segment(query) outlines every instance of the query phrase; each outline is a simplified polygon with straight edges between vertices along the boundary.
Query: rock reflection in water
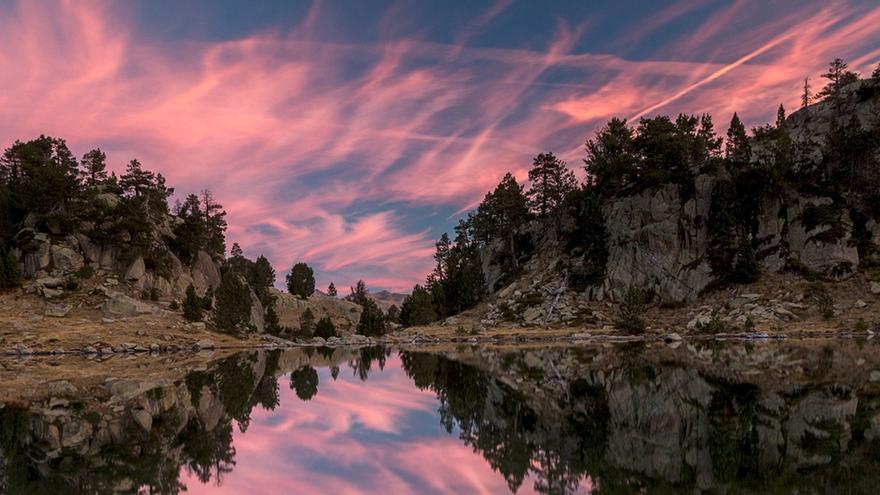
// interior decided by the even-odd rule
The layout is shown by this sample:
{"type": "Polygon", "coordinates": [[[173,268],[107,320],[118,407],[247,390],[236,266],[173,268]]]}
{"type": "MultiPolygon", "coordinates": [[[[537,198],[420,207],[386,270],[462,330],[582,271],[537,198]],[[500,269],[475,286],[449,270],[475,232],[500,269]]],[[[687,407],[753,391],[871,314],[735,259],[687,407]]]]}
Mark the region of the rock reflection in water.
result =
{"type": "Polygon", "coordinates": [[[0,493],[234,493],[254,489],[276,493],[346,491],[445,492],[592,493],[675,492],[746,493],[872,493],[880,480],[880,357],[874,344],[843,342],[688,344],[675,349],[660,345],[587,346],[518,351],[468,347],[442,353],[400,352],[375,347],[353,351],[320,349],[243,353],[217,362],[174,383],[112,381],[87,397],[52,397],[38,403],[5,406],[0,411],[0,493]]]}

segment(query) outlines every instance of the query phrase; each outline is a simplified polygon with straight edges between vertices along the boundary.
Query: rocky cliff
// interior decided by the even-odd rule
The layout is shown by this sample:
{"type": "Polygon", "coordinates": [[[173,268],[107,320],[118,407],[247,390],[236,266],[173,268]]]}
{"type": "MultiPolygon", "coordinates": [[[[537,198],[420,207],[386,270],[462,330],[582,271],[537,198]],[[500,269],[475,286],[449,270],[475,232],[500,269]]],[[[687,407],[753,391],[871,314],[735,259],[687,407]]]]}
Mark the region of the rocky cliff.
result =
{"type": "Polygon", "coordinates": [[[761,273],[793,273],[837,281],[877,262],[880,255],[880,218],[875,203],[880,181],[879,156],[860,156],[859,160],[844,155],[863,141],[876,153],[880,123],[880,81],[863,80],[846,87],[839,99],[828,98],[795,112],[775,127],[757,128],[751,141],[751,163],[737,165],[737,171],[755,171],[749,182],[737,183],[730,165],[705,164],[687,172],[686,179],[603,197],[601,208],[606,239],[574,239],[575,244],[605,243],[604,278],[586,288],[573,288],[574,273],[582,262],[582,253],[572,251],[571,232],[579,235],[575,217],[555,219],[553,224],[529,225],[519,231],[526,258],[519,271],[496,264],[507,247],[499,241],[486,247],[481,254],[483,273],[489,293],[500,289],[502,300],[514,293],[541,292],[545,299],[556,299],[561,286],[586,293],[594,300],[620,301],[630,288],[645,289],[669,305],[694,301],[708,289],[729,282],[728,274],[718,268],[717,258],[727,256],[728,264],[735,257],[720,251],[745,245],[761,273]],[[722,224],[725,216],[749,216],[735,225],[722,224]],[[848,184],[834,184],[837,176],[846,177],[848,184]],[[846,148],[834,140],[851,139],[846,148]]]}

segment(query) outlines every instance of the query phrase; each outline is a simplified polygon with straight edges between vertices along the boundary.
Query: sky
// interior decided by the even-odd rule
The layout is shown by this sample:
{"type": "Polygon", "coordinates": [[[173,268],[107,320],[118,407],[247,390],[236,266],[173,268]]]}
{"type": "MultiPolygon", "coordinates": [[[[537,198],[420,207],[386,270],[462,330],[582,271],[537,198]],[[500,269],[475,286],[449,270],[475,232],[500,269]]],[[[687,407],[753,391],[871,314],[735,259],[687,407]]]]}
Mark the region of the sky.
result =
{"type": "Polygon", "coordinates": [[[0,148],[44,134],[65,138],[77,157],[97,146],[107,152],[110,168],[119,172],[132,157],[165,176],[180,197],[209,188],[228,213],[228,246],[237,241],[248,257],[267,255],[281,279],[297,260],[314,266],[319,289],[333,281],[341,288],[363,278],[371,289],[408,290],[431,270],[434,243],[510,171],[523,183],[534,155],[552,150],[582,177],[583,144],[608,118],[711,112],[721,133],[735,110],[751,127],[772,121],[779,104],[796,109],[804,76],[818,89],[821,71],[833,57],[844,57],[857,72],[868,73],[880,62],[880,3],[869,1],[553,1],[299,1],[136,0],[127,2],[0,0],[0,148]]]}
{"type": "MultiPolygon", "coordinates": [[[[184,469],[182,479],[190,495],[259,493],[268,495],[294,493],[308,495],[377,492],[376,486],[384,493],[425,495],[455,493],[485,495],[510,493],[505,479],[483,456],[461,440],[458,426],[449,434],[441,424],[438,412],[440,405],[434,392],[416,389],[402,368],[399,356],[391,356],[381,372],[374,361],[368,380],[363,382],[344,364],[336,381],[332,379],[328,368],[319,368],[318,393],[308,401],[301,401],[290,388],[289,376],[279,379],[280,406],[272,412],[255,406],[246,433],[234,428],[235,467],[218,486],[216,478],[202,485],[194,474],[184,469]]],[[[528,473],[516,495],[536,494],[534,473],[528,473]]],[[[578,493],[589,493],[591,486],[590,479],[582,479],[578,493]]]]}

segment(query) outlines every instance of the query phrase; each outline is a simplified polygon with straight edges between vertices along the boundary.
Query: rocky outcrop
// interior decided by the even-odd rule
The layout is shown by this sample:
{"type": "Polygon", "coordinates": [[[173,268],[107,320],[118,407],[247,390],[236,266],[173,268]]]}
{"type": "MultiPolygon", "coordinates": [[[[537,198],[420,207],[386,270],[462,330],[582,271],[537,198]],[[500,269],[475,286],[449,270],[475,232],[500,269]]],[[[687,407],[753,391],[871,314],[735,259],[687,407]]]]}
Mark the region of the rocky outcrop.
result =
{"type": "Polygon", "coordinates": [[[653,291],[664,300],[671,301],[693,300],[714,280],[706,256],[709,246],[708,226],[704,220],[708,218],[714,181],[713,177],[703,175],[697,178],[695,198],[685,199],[678,185],[667,185],[655,191],[649,191],[610,203],[605,212],[609,254],[605,284],[594,292],[599,299],[606,295],[613,299],[620,299],[631,286],[653,291]]]}
{"type": "Polygon", "coordinates": [[[358,304],[335,297],[322,294],[317,292],[305,300],[285,292],[279,291],[273,288],[269,291],[275,299],[275,309],[279,317],[280,326],[296,329],[300,327],[300,318],[307,308],[311,310],[316,320],[328,315],[337,330],[345,333],[354,331],[360,318],[361,308],[358,304]]]}

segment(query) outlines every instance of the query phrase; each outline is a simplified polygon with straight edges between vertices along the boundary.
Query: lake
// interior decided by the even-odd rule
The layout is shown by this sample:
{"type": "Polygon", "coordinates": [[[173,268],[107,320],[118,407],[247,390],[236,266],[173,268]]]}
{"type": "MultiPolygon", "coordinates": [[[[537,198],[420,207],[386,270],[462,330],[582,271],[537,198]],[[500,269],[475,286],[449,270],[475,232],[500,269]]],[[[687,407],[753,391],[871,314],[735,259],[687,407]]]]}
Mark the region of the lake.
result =
{"type": "MultiPolygon", "coordinates": [[[[454,493],[458,494],[695,493],[876,493],[880,480],[880,350],[872,340],[817,340],[801,342],[750,341],[600,344],[515,349],[468,347],[429,350],[317,348],[251,352],[211,360],[180,377],[145,380],[109,377],[78,385],[63,381],[48,383],[51,392],[26,404],[8,400],[0,410],[0,493],[178,493],[203,494],[454,493]]],[[[130,366],[148,366],[134,358],[130,366]]]]}

